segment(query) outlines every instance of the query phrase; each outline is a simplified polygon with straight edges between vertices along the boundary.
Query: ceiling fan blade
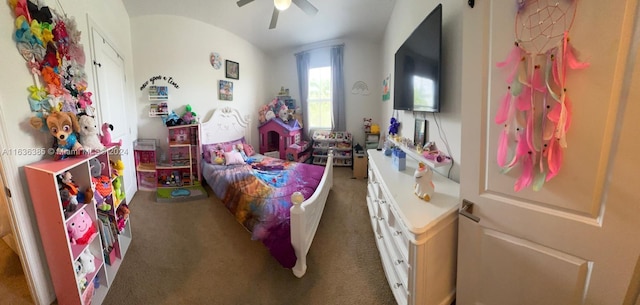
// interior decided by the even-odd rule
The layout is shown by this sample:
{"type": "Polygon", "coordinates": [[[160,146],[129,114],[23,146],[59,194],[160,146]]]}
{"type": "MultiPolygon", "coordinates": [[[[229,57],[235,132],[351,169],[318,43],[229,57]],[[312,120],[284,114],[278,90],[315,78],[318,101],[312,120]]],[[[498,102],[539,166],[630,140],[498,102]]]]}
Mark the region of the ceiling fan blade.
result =
{"type": "Polygon", "coordinates": [[[293,0],[291,1],[295,4],[303,11],[308,15],[312,16],[318,13],[318,9],[314,6],[307,0],[293,0]]]}
{"type": "Polygon", "coordinates": [[[245,5],[254,1],[255,0],[241,0],[237,1],[238,8],[239,7],[241,7],[245,5]]]}
{"type": "Polygon", "coordinates": [[[274,7],[274,8],[270,24],[269,29],[274,29],[276,26],[277,21],[279,13],[279,11],[278,9],[274,7]]]}

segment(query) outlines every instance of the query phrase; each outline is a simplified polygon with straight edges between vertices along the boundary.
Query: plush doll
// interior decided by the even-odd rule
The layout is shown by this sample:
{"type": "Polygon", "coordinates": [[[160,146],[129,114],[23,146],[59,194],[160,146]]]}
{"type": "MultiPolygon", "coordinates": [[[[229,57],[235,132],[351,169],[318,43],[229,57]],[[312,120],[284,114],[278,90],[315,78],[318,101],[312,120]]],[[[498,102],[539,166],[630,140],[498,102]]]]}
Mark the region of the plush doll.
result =
{"type": "Polygon", "coordinates": [[[370,133],[371,131],[372,119],[370,118],[363,118],[363,126],[365,133],[370,133]]]}
{"type": "Polygon", "coordinates": [[[80,136],[79,140],[83,147],[86,152],[99,151],[106,149],[100,141],[98,128],[94,118],[88,115],[82,115],[78,120],[80,128],[79,132],[80,136]]]}
{"type": "Polygon", "coordinates": [[[98,178],[92,178],[93,183],[95,183],[95,187],[96,191],[102,195],[104,197],[106,197],[110,195],[112,191],[112,186],[110,178],[107,176],[101,176],[98,178]]]}
{"type": "Polygon", "coordinates": [[[113,171],[112,175],[119,176],[123,176],[124,174],[124,162],[121,160],[114,161],[110,160],[110,164],[113,171]]]}
{"type": "Polygon", "coordinates": [[[96,230],[91,219],[87,213],[83,210],[71,217],[67,224],[67,231],[69,235],[72,244],[87,244],[96,233],[96,230]]]}
{"type": "Polygon", "coordinates": [[[103,145],[114,145],[121,146],[122,144],[122,140],[120,140],[117,143],[113,142],[111,137],[110,130],[113,130],[113,125],[109,124],[105,122],[102,126],[102,135],[100,135],[100,140],[103,145]]]}
{"type": "Polygon", "coordinates": [[[433,173],[431,169],[423,163],[419,163],[419,166],[414,173],[414,176],[416,184],[414,189],[414,193],[420,198],[429,202],[434,193],[435,187],[432,181],[433,173]]]}
{"type": "Polygon", "coordinates": [[[78,121],[75,114],[70,112],[54,112],[43,118],[34,117],[30,120],[31,126],[37,129],[42,129],[44,125],[47,127],[50,133],[55,139],[54,147],[56,148],[55,160],[63,159],[70,155],[82,155],[82,146],[78,140],[76,134],[80,129],[78,121]]]}
{"type": "Polygon", "coordinates": [[[117,178],[112,182],[115,196],[118,200],[122,200],[124,197],[124,193],[122,189],[122,185],[121,180],[120,178],[117,178]]]}
{"type": "Polygon", "coordinates": [[[188,103],[185,108],[185,112],[182,117],[183,124],[192,124],[197,123],[197,117],[196,113],[192,111],[192,108],[188,103]]]}
{"type": "Polygon", "coordinates": [[[396,118],[392,117],[390,120],[389,133],[390,135],[394,135],[398,134],[399,129],[400,125],[400,121],[399,123],[396,118]]]}
{"type": "Polygon", "coordinates": [[[99,178],[101,175],[102,171],[104,168],[104,163],[101,163],[95,158],[89,160],[90,171],[91,177],[95,178],[99,178]]]}
{"type": "Polygon", "coordinates": [[[88,248],[80,253],[78,260],[74,262],[74,267],[76,274],[76,278],[78,285],[79,289],[86,289],[87,285],[86,275],[96,271],[94,260],[96,258],[91,253],[88,248]]]}
{"type": "Polygon", "coordinates": [[[60,192],[61,203],[63,208],[63,211],[65,215],[65,217],[67,217],[76,209],[78,204],[77,197],[71,195],[68,189],[61,189],[60,192]]]}

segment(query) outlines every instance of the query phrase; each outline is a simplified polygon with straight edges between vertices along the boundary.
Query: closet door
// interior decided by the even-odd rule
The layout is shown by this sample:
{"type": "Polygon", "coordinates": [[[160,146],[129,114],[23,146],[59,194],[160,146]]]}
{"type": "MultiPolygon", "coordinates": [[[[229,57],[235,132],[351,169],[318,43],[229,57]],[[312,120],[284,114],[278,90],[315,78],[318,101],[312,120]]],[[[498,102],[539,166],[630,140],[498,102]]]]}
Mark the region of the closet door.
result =
{"type": "MultiPolygon", "coordinates": [[[[92,28],[92,42],[94,50],[94,59],[93,66],[95,73],[97,89],[95,101],[99,104],[97,108],[100,123],[109,122],[115,129],[111,131],[112,141],[115,142],[122,140],[122,149],[121,156],[124,163],[125,161],[125,190],[134,190],[136,181],[133,157],[133,139],[131,137],[131,129],[137,126],[129,126],[127,119],[127,112],[133,110],[130,105],[127,109],[125,90],[126,92],[126,77],[124,60],[116,49],[96,28],[92,28]]],[[[127,193],[127,197],[130,201],[132,194],[127,193]]]]}

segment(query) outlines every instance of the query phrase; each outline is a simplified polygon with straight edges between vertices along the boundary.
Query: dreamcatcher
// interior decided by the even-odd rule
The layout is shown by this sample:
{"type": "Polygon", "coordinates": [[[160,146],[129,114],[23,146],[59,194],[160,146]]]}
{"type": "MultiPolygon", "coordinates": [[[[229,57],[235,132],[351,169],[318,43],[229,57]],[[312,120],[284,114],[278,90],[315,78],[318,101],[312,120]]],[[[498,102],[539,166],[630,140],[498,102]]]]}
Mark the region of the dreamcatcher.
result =
{"type": "Polygon", "coordinates": [[[578,62],[575,51],[569,43],[568,33],[575,17],[577,0],[517,0],[518,7],[515,24],[516,41],[506,60],[496,65],[508,71],[507,78],[508,90],[502,99],[495,117],[495,123],[505,126],[500,134],[497,152],[497,162],[504,174],[519,165],[521,169],[521,176],[515,181],[514,190],[518,191],[530,186],[535,190],[539,190],[545,182],[557,175],[561,167],[563,159],[563,151],[567,146],[567,132],[571,124],[572,104],[569,98],[569,90],[565,87],[568,70],[582,69],[588,67],[588,63],[578,62]]]}

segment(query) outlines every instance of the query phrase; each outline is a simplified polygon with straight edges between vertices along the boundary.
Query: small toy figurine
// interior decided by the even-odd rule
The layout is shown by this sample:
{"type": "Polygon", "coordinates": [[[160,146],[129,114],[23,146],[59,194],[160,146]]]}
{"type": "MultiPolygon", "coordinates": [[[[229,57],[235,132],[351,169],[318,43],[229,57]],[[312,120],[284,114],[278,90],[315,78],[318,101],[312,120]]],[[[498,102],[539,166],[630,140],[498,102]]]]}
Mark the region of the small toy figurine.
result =
{"type": "Polygon", "coordinates": [[[400,125],[400,121],[399,123],[396,118],[392,117],[390,120],[389,133],[391,135],[397,135],[399,130],[400,125]]]}
{"type": "Polygon", "coordinates": [[[100,136],[101,142],[104,145],[111,145],[115,144],[119,146],[122,146],[122,140],[119,140],[119,142],[112,142],[111,133],[110,135],[110,130],[112,131],[114,127],[110,124],[105,122],[102,127],[102,135],[100,136]]]}
{"type": "Polygon", "coordinates": [[[426,166],[424,163],[420,162],[418,169],[414,172],[414,176],[416,183],[415,187],[414,192],[418,197],[426,201],[430,201],[431,197],[432,197],[435,190],[435,187],[432,181],[433,173],[430,167],[426,166]]]}

